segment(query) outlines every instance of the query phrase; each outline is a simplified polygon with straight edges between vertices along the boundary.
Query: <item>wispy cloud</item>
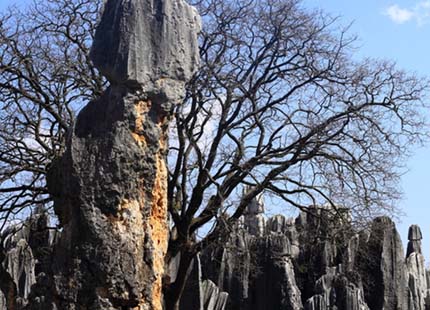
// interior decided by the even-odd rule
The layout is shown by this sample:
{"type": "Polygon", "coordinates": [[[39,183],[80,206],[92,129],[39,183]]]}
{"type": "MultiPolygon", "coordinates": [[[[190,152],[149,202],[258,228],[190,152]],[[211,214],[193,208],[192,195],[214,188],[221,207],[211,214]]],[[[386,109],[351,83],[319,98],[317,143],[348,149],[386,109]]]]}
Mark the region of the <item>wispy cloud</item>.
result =
{"type": "Polygon", "coordinates": [[[408,9],[404,9],[395,4],[396,5],[392,5],[385,10],[385,15],[387,15],[390,19],[396,23],[397,23],[401,24],[411,20],[414,16],[414,12],[408,9]]]}
{"type": "Polygon", "coordinates": [[[408,8],[399,6],[398,4],[394,4],[388,7],[384,10],[383,14],[387,16],[394,22],[398,24],[403,24],[409,22],[414,21],[420,26],[421,26],[430,22],[430,0],[429,0],[419,2],[414,6],[408,8]]]}

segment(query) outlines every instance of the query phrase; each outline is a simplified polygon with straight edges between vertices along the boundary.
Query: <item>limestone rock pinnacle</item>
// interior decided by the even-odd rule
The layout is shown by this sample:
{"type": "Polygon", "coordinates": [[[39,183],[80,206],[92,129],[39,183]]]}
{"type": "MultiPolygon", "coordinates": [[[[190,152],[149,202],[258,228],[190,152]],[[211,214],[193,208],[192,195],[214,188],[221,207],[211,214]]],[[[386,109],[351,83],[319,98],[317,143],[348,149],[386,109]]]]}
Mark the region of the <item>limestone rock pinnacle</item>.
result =
{"type": "Polygon", "coordinates": [[[53,267],[52,289],[57,297],[51,304],[40,304],[40,298],[31,303],[32,310],[65,309],[88,309],[101,310],[140,309],[161,310],[163,306],[162,279],[165,273],[164,263],[169,233],[167,203],[167,183],[168,173],[166,161],[168,124],[171,118],[172,105],[178,104],[185,91],[184,85],[197,69],[199,58],[197,39],[200,21],[196,11],[183,0],[107,0],[100,24],[97,29],[91,55],[95,65],[110,82],[110,86],[101,97],[91,102],[81,110],[74,126],[70,130],[64,155],[53,164],[48,176],[48,188],[54,200],[54,207],[63,228],[61,238],[56,246],[53,267]]]}

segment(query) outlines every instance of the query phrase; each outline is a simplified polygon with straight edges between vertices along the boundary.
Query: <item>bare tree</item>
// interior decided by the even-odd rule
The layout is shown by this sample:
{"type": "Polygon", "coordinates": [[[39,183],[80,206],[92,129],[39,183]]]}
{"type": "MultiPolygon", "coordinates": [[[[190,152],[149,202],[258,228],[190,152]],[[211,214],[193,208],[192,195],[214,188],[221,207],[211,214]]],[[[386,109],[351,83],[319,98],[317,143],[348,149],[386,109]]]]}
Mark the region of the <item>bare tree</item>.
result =
{"type": "MultiPolygon", "coordinates": [[[[204,26],[200,40],[202,63],[201,69],[189,84],[183,104],[176,107],[168,160],[170,169],[168,197],[172,228],[166,264],[179,254],[181,258],[177,277],[171,283],[166,277],[165,292],[167,309],[177,309],[185,283],[189,266],[195,254],[225,235],[240,217],[251,200],[264,191],[284,201],[285,205],[305,210],[309,205],[328,204],[335,209],[339,206],[350,208],[354,221],[361,221],[380,213],[392,213],[400,194],[398,183],[404,161],[413,144],[424,142],[426,123],[421,117],[427,92],[427,81],[397,69],[392,62],[367,59],[360,62],[353,61],[355,38],[331,16],[303,8],[300,0],[225,1],[215,0],[194,0],[203,18],[204,26]],[[242,194],[245,187],[252,189],[242,194]]],[[[104,81],[91,65],[88,55],[100,2],[87,0],[38,0],[27,13],[10,12],[0,17],[0,102],[2,106],[0,132],[0,212],[3,222],[38,203],[49,204],[50,200],[45,183],[45,176],[50,164],[63,150],[65,133],[82,103],[98,96],[104,90],[104,81]]]]}
{"type": "Polygon", "coordinates": [[[10,220],[28,214],[31,208],[41,204],[49,206],[51,201],[46,187],[45,176],[50,164],[63,150],[65,134],[68,127],[72,124],[76,111],[87,101],[97,96],[103,91],[104,80],[92,66],[88,56],[100,4],[98,1],[83,0],[67,1],[50,0],[46,1],[36,0],[25,13],[13,8],[0,15],[0,194],[0,228],[4,227],[10,220]]]}
{"type": "Polygon", "coordinates": [[[168,198],[175,231],[171,238],[168,259],[180,253],[181,261],[177,278],[166,290],[168,309],[174,309],[182,290],[190,260],[201,249],[217,240],[243,213],[250,201],[263,191],[276,196],[288,205],[304,210],[310,205],[330,204],[333,209],[343,205],[351,209],[353,221],[361,221],[382,213],[391,213],[400,195],[398,183],[404,161],[412,145],[425,139],[425,123],[420,114],[428,82],[398,69],[390,62],[367,59],[361,62],[353,61],[354,38],[348,35],[347,28],[340,28],[336,19],[319,12],[312,12],[301,7],[301,2],[296,0],[232,1],[203,0],[196,3],[203,17],[204,25],[201,41],[202,68],[188,87],[187,98],[183,105],[177,107],[175,133],[177,140],[172,142],[169,160],[171,169],[168,198]],[[242,196],[242,189],[246,186],[253,188],[242,196]],[[203,235],[199,238],[193,238],[198,231],[203,235]]]}

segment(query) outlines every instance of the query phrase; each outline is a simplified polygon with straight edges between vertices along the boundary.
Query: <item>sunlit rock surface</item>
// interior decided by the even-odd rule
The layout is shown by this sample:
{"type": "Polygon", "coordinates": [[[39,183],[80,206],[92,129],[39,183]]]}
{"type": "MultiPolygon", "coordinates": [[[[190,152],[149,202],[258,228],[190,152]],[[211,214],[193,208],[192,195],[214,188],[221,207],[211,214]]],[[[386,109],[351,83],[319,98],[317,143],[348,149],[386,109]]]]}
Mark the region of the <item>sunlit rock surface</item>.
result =
{"type": "Polygon", "coordinates": [[[427,281],[427,273],[425,267],[424,257],[422,253],[421,245],[422,235],[420,228],[416,225],[412,225],[409,230],[408,238],[409,240],[407,250],[406,264],[408,287],[408,297],[407,301],[409,310],[426,310],[426,299],[428,299],[429,293],[429,289],[427,281]]]}

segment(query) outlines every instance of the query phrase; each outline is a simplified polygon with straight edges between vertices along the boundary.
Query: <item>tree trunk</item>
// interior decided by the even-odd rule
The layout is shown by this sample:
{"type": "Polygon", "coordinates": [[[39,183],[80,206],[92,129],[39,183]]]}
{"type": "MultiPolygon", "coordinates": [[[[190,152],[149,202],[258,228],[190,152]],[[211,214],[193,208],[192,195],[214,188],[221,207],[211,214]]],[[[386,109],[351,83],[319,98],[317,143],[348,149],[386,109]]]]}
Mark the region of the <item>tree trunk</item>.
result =
{"type": "Polygon", "coordinates": [[[181,251],[180,256],[180,261],[178,270],[176,278],[174,282],[167,284],[164,292],[165,306],[165,310],[179,310],[181,297],[185,287],[188,277],[191,264],[195,255],[195,253],[185,251],[181,251]]]}

